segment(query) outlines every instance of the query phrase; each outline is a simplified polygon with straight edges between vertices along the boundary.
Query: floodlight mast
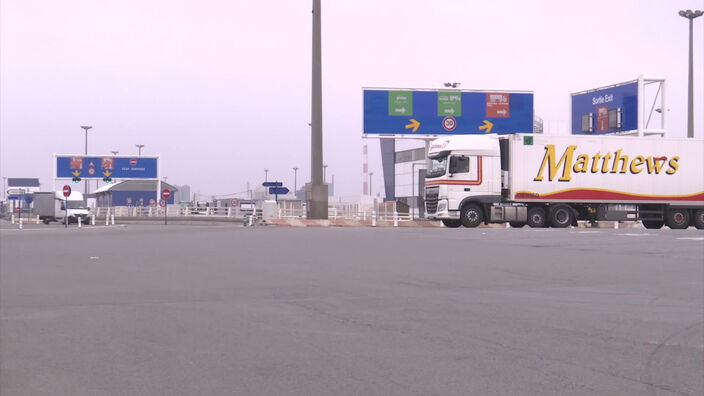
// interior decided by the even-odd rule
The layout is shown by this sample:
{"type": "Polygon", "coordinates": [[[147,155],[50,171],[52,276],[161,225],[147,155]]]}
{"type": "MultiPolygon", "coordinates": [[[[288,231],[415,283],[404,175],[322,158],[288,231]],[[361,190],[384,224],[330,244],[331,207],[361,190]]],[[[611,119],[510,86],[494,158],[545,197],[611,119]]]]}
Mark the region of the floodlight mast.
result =
{"type": "Polygon", "coordinates": [[[679,15],[685,18],[689,19],[689,56],[688,101],[688,138],[694,138],[694,111],[693,98],[694,94],[693,81],[693,20],[698,17],[704,14],[703,10],[697,10],[693,11],[688,9],[689,10],[680,10],[679,15]]]}

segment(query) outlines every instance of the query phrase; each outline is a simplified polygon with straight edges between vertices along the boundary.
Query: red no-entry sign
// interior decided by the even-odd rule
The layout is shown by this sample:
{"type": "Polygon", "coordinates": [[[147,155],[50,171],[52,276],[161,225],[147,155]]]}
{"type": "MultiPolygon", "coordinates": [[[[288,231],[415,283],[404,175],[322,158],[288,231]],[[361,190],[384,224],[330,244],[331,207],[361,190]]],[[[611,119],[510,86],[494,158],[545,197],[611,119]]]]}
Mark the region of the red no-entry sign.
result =
{"type": "Polygon", "coordinates": [[[162,198],[166,200],[167,199],[169,199],[171,195],[171,191],[169,189],[165,189],[163,190],[162,191],[162,198]]]}
{"type": "Polygon", "coordinates": [[[66,197],[70,196],[71,192],[71,187],[68,185],[64,185],[63,188],[63,196],[66,197]]]}

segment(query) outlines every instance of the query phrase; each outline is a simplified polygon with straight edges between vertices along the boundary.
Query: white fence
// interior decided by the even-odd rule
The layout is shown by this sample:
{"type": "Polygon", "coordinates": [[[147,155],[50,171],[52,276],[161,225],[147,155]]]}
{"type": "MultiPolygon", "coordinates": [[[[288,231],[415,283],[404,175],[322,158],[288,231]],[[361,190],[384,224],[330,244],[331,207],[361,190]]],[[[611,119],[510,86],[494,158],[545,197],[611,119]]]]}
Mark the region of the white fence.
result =
{"type": "MultiPolygon", "coordinates": [[[[258,219],[262,219],[262,209],[259,207],[247,210],[236,207],[184,207],[176,205],[169,205],[165,208],[158,206],[131,206],[101,207],[92,209],[92,214],[99,218],[105,218],[106,216],[147,218],[152,217],[164,217],[166,208],[168,217],[181,217],[190,216],[239,219],[253,215],[258,219]]],[[[393,221],[395,217],[398,221],[410,221],[413,217],[408,213],[398,213],[395,201],[377,205],[365,205],[353,203],[332,203],[328,205],[328,219],[333,220],[341,219],[346,220],[371,220],[375,212],[377,220],[382,221],[386,220],[393,221]]],[[[306,218],[306,205],[299,201],[280,201],[276,215],[279,219],[294,218],[306,218]]]]}

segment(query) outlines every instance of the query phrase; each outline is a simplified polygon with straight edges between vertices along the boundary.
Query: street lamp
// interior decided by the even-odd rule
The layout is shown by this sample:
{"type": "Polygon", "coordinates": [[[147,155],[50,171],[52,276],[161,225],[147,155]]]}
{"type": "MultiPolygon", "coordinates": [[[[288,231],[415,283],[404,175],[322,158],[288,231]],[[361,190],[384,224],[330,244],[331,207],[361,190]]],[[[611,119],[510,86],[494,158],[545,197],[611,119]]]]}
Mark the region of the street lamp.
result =
{"type": "Polygon", "coordinates": [[[326,168],[329,166],[325,164],[323,166],[323,184],[326,184],[326,168]]]}
{"type": "Polygon", "coordinates": [[[369,190],[370,196],[373,196],[372,191],[372,180],[373,172],[369,172],[369,190]]]}
{"type": "MultiPolygon", "coordinates": [[[[83,128],[85,132],[85,149],[84,153],[87,157],[87,151],[88,137],[87,139],[88,131],[93,127],[91,126],[81,126],[82,130],[83,128]]],[[[87,199],[88,191],[88,180],[89,179],[85,178],[84,183],[84,200],[87,199]]]]}
{"type": "Polygon", "coordinates": [[[688,138],[694,138],[694,125],[693,102],[693,20],[703,14],[704,12],[700,10],[691,11],[693,10],[680,10],[679,15],[688,19],[689,19],[689,76],[688,99],[688,138]]]}
{"type": "Polygon", "coordinates": [[[136,144],[135,146],[138,148],[139,152],[138,151],[138,156],[141,157],[141,154],[142,148],[146,145],[142,144],[136,144]]]}
{"type": "Polygon", "coordinates": [[[265,175],[265,182],[269,181],[268,180],[268,173],[269,169],[264,169],[265,175]]]}
{"type": "Polygon", "coordinates": [[[296,166],[293,167],[294,173],[294,197],[296,197],[297,193],[297,170],[300,169],[296,166]]]}

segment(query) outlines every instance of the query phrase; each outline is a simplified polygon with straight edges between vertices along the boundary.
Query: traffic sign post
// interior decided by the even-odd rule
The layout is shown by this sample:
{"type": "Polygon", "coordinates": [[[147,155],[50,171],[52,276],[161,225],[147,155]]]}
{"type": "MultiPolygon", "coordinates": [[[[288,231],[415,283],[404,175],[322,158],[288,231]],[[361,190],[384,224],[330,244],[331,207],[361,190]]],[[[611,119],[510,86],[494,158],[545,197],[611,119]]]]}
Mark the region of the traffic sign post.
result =
{"type": "Polygon", "coordinates": [[[171,191],[168,189],[163,189],[161,193],[162,197],[163,204],[165,216],[165,225],[167,225],[168,209],[168,200],[171,196],[171,191]]]}
{"type": "Polygon", "coordinates": [[[275,199],[278,203],[278,195],[280,194],[284,195],[289,193],[290,190],[286,187],[282,187],[276,186],[278,187],[270,187],[269,190],[269,194],[273,194],[275,195],[275,199]]]}
{"type": "Polygon", "coordinates": [[[65,199],[64,205],[65,217],[65,228],[68,228],[68,197],[70,196],[71,192],[71,187],[68,185],[64,185],[62,191],[63,195],[65,199]]]}

